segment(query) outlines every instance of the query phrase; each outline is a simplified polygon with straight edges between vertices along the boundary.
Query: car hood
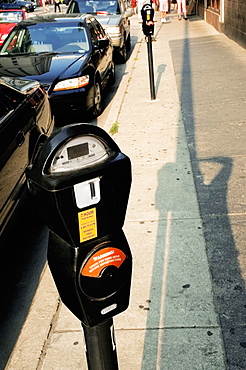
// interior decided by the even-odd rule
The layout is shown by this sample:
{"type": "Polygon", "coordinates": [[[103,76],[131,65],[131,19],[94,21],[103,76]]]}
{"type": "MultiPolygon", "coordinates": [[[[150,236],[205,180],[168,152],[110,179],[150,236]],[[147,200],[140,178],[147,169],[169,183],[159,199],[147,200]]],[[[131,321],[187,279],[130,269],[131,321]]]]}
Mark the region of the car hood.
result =
{"type": "Polygon", "coordinates": [[[118,26],[121,20],[122,16],[120,15],[103,15],[101,16],[97,15],[96,18],[102,25],[103,27],[110,26],[118,26]]]}
{"type": "Polygon", "coordinates": [[[39,53],[41,54],[17,55],[10,56],[0,55],[1,60],[0,69],[0,75],[4,76],[21,77],[25,77],[25,79],[37,80],[45,86],[46,90],[52,89],[53,83],[57,83],[59,80],[74,77],[81,73],[81,70],[85,64],[87,59],[86,54],[81,55],[75,54],[71,54],[39,53]]]}

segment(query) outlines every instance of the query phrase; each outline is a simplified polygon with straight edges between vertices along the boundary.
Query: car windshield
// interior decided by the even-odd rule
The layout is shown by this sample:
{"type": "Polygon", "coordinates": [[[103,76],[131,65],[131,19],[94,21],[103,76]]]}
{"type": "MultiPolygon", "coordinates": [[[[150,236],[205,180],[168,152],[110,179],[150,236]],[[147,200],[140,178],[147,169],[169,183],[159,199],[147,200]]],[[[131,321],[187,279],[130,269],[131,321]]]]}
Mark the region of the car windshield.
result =
{"type": "Polygon", "coordinates": [[[21,27],[14,30],[1,48],[1,54],[18,54],[47,52],[64,53],[83,53],[89,50],[89,45],[87,35],[84,27],[75,25],[70,25],[66,23],[57,25],[59,24],[42,23],[25,27],[21,27]]]}
{"type": "Polygon", "coordinates": [[[3,11],[5,12],[0,12],[0,24],[3,23],[17,23],[23,20],[23,15],[22,11],[3,11]]]}
{"type": "Polygon", "coordinates": [[[102,14],[106,15],[113,14],[120,14],[120,11],[118,1],[113,0],[111,1],[97,0],[99,1],[90,1],[86,0],[78,1],[75,0],[71,5],[72,11],[74,13],[81,13],[98,14],[98,15],[102,14]]]}

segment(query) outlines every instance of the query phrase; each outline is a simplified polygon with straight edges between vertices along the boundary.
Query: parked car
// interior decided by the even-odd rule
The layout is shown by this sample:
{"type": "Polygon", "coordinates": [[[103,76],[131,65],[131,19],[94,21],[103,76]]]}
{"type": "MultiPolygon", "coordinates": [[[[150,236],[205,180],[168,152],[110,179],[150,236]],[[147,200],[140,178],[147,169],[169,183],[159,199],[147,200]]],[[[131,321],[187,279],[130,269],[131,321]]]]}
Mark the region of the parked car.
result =
{"type": "Polygon", "coordinates": [[[0,0],[0,9],[4,9],[8,10],[11,9],[21,9],[27,12],[34,12],[36,5],[35,3],[30,1],[14,0],[0,0]]]}
{"type": "Polygon", "coordinates": [[[0,13],[0,46],[2,45],[5,39],[14,26],[21,21],[25,19],[26,19],[26,12],[20,9],[16,9],[2,10],[1,8],[0,13]]]}
{"type": "Polygon", "coordinates": [[[54,127],[54,123],[47,94],[37,81],[32,81],[10,77],[2,77],[0,80],[0,245],[6,227],[10,225],[11,218],[16,210],[19,206],[23,197],[26,186],[25,177],[25,169],[32,161],[38,149],[51,133],[54,127]]]}
{"type": "Polygon", "coordinates": [[[102,90],[109,81],[114,81],[114,75],[113,48],[111,40],[94,16],[69,14],[57,15],[49,15],[30,18],[19,23],[11,32],[0,50],[0,75],[17,76],[32,80],[38,80],[48,93],[54,114],[59,114],[62,109],[83,112],[90,110],[94,116],[98,116],[102,110],[102,90]]]}
{"type": "Polygon", "coordinates": [[[102,25],[106,32],[111,36],[113,43],[115,54],[115,60],[121,63],[125,63],[127,58],[127,51],[129,51],[131,46],[130,29],[130,22],[129,18],[132,14],[132,10],[129,8],[127,8],[127,3],[123,0],[71,0],[68,5],[67,13],[88,13],[93,14],[102,25]]]}

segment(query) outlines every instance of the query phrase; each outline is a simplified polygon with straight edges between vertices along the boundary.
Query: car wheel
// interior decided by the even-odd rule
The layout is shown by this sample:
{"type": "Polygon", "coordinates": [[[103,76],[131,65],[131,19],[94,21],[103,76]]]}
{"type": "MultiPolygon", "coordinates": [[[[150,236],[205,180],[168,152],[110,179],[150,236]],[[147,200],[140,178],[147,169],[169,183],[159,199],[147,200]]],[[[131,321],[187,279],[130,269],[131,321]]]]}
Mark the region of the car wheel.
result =
{"type": "Polygon", "coordinates": [[[130,34],[129,34],[127,39],[126,42],[126,50],[129,51],[130,51],[131,47],[131,41],[130,34]]]}
{"type": "Polygon", "coordinates": [[[20,8],[22,9],[22,10],[26,12],[28,12],[28,9],[24,6],[20,8]]]}
{"type": "Polygon", "coordinates": [[[101,114],[102,110],[102,94],[101,85],[99,81],[98,80],[95,82],[94,89],[94,104],[92,108],[92,114],[94,117],[98,117],[101,114]]]}
{"type": "Polygon", "coordinates": [[[117,58],[119,63],[121,64],[125,63],[127,59],[127,54],[126,43],[125,41],[121,49],[118,54],[118,58],[117,58]]]}
{"type": "Polygon", "coordinates": [[[113,85],[115,82],[115,66],[114,62],[112,62],[111,67],[110,75],[109,79],[109,83],[113,85]]]}

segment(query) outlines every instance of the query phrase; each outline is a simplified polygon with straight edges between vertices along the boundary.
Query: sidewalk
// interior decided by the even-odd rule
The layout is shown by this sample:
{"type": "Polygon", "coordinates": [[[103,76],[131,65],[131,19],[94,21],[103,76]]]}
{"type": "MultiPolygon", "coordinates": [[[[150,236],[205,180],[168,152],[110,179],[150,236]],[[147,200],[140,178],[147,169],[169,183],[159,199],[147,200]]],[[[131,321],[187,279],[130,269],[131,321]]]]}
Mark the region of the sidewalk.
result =
{"type": "MultiPolygon", "coordinates": [[[[133,171],[133,180],[124,230],[133,254],[133,274],[130,306],[125,312],[114,318],[119,366],[120,370],[193,370],[197,369],[216,370],[246,368],[245,344],[245,293],[244,278],[246,274],[245,243],[246,216],[245,190],[246,180],[245,155],[246,51],[194,15],[187,21],[178,21],[177,15],[171,13],[168,23],[162,25],[156,12],[156,42],[153,42],[156,100],[150,100],[150,95],[146,45],[136,14],[131,19],[134,48],[126,65],[125,73],[112,103],[108,118],[103,127],[108,132],[114,123],[118,128],[118,132],[112,136],[123,152],[131,158],[133,171]]],[[[60,302],[48,268],[46,266],[27,319],[6,369],[44,370],[87,369],[80,323],[60,302]]]]}

